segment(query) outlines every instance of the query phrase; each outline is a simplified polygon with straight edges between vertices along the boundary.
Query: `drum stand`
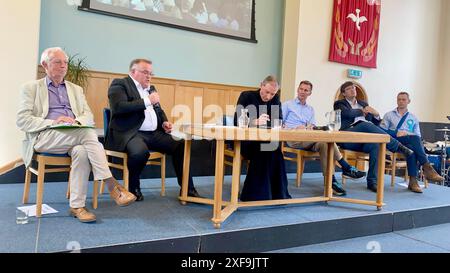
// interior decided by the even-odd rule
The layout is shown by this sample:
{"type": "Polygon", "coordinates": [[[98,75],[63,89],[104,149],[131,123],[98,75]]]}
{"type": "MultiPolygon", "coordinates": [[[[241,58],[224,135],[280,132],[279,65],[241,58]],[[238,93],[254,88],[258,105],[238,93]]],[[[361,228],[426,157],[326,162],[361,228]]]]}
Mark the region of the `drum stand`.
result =
{"type": "Polygon", "coordinates": [[[450,165],[449,168],[446,168],[447,156],[447,143],[449,140],[449,135],[447,135],[447,131],[444,131],[444,145],[442,149],[441,166],[441,175],[444,179],[443,185],[448,186],[450,186],[450,176],[449,178],[450,172],[450,165]]]}

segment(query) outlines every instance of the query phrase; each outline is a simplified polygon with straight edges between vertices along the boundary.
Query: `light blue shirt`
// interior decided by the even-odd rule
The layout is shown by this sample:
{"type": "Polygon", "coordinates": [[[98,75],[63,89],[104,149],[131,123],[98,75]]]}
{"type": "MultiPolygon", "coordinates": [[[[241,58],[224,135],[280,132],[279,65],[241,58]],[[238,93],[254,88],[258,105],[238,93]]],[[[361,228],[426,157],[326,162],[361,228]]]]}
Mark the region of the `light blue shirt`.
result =
{"type": "Polygon", "coordinates": [[[306,126],[309,124],[316,125],[314,109],[310,105],[306,104],[302,104],[298,98],[289,101],[287,101],[282,104],[283,124],[288,128],[295,128],[301,125],[306,126]]]}
{"type": "MultiPolygon", "coordinates": [[[[421,137],[419,121],[416,116],[411,113],[410,112],[402,125],[399,129],[399,131],[403,131],[408,133],[408,135],[416,135],[420,137],[421,137]]],[[[387,130],[391,130],[395,131],[402,117],[396,107],[396,109],[385,114],[383,119],[380,125],[380,127],[387,130]]]]}

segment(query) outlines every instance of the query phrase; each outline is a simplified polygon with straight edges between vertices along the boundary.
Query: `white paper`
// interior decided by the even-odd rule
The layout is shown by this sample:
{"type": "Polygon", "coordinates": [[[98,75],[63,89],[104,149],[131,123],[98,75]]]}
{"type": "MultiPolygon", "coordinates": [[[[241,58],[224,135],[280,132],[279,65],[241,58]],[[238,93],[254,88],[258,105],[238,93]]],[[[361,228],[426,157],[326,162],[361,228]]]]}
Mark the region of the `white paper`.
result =
{"type": "MultiPolygon", "coordinates": [[[[32,217],[36,216],[36,205],[32,205],[28,206],[24,206],[16,208],[24,212],[29,216],[27,217],[32,217]]],[[[46,204],[43,204],[42,207],[42,215],[47,214],[54,214],[59,212],[46,204]]]]}

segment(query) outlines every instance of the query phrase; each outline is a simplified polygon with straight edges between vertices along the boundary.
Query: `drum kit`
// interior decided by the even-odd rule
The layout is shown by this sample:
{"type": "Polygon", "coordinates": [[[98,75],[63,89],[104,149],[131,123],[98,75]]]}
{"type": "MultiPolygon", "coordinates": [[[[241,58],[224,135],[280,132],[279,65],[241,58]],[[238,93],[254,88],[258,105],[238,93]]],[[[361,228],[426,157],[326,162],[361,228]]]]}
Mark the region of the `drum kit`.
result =
{"type": "MultiPolygon", "coordinates": [[[[441,176],[445,178],[443,184],[446,186],[450,186],[450,161],[448,158],[447,160],[448,154],[448,150],[450,150],[450,130],[446,127],[442,129],[435,129],[436,132],[444,132],[444,137],[443,135],[444,141],[442,142],[437,142],[440,144],[436,145],[440,148],[440,164],[441,176]]],[[[450,119],[450,116],[446,117],[450,119]]]]}

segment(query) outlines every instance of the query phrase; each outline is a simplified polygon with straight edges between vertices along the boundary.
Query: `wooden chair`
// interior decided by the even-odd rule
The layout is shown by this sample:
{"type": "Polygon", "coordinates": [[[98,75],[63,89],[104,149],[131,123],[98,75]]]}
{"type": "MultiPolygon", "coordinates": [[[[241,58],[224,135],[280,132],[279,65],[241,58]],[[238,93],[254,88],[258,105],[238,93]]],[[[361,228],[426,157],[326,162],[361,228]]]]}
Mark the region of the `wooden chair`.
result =
{"type": "Polygon", "coordinates": [[[296,162],[297,166],[296,183],[297,188],[298,187],[302,186],[301,185],[302,176],[304,171],[305,161],[310,160],[315,160],[320,159],[320,155],[319,152],[306,151],[306,150],[299,149],[288,147],[283,141],[282,146],[282,150],[284,159],[290,161],[296,162]]]}
{"type": "MultiPolygon", "coordinates": [[[[41,218],[42,212],[42,207],[44,187],[45,175],[47,173],[70,172],[71,161],[71,157],[66,154],[57,154],[41,153],[37,153],[33,156],[33,160],[37,162],[38,165],[36,169],[30,166],[26,169],[24,189],[22,202],[24,204],[28,203],[29,194],[31,179],[31,175],[34,174],[37,176],[36,209],[36,216],[41,218]],[[56,166],[58,167],[47,168],[47,166],[56,166]]],[[[98,204],[98,181],[94,181],[93,200],[93,208],[96,209],[98,204]]],[[[69,198],[70,194],[70,183],[69,183],[67,192],[65,197],[69,198]]],[[[70,182],[70,176],[69,179],[70,182]]]]}
{"type": "Polygon", "coordinates": [[[391,187],[394,187],[395,183],[396,170],[400,169],[404,169],[405,171],[404,177],[404,181],[409,181],[407,167],[407,163],[403,155],[399,153],[395,153],[388,151],[386,151],[387,158],[386,159],[385,171],[391,175],[391,187]]]}
{"type": "MultiPolygon", "coordinates": [[[[128,190],[129,186],[129,178],[128,161],[128,157],[126,153],[122,152],[113,151],[105,149],[106,154],[108,159],[108,167],[122,170],[123,172],[124,187],[128,190]],[[122,163],[115,163],[111,161],[115,158],[122,161],[122,163]]],[[[147,165],[154,165],[161,166],[161,190],[160,195],[165,197],[165,181],[166,159],[166,155],[158,152],[151,151],[148,160],[147,165]]],[[[111,118],[111,113],[110,109],[106,108],[103,110],[103,114],[104,136],[106,137],[110,120],[111,118]]],[[[100,194],[103,194],[104,190],[104,182],[102,181],[100,188],[100,194]]]]}

